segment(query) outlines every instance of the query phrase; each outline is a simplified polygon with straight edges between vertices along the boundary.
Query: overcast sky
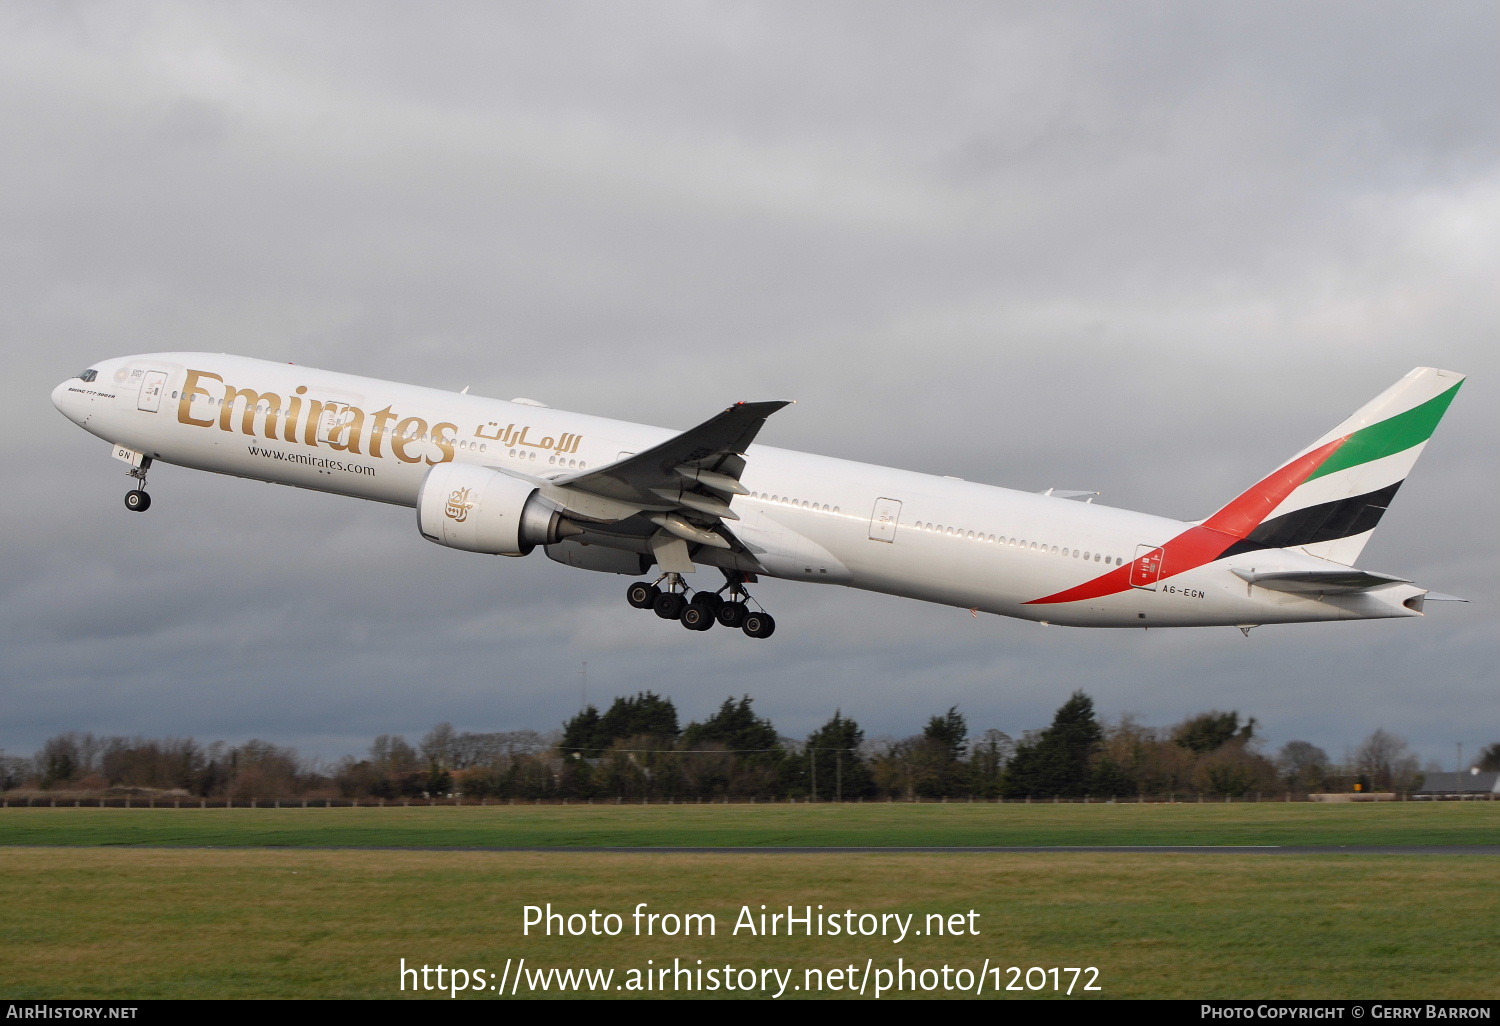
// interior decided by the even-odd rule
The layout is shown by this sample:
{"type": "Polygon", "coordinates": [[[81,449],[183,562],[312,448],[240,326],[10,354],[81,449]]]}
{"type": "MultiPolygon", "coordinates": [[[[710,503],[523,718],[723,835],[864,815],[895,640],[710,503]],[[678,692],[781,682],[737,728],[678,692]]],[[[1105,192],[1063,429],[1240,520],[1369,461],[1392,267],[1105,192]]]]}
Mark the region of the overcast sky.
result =
{"type": "Polygon", "coordinates": [[[872,734],[908,735],[954,704],[977,731],[1040,728],[1075,688],[1092,694],[1101,715],[1166,725],[1207,709],[1236,709],[1259,720],[1270,751],[1296,737],[1340,755],[1381,726],[1443,764],[1497,740],[1500,258],[1500,8],[1493,3],[1113,3],[47,3],[0,4],[0,300],[15,458],[0,548],[0,749],[27,755],[60,730],[285,743],[322,758],[364,751],[376,733],[553,728],[578,709],[583,662],[593,702],[649,688],[672,698],[686,721],[743,692],[787,735],[802,736],[840,708],[872,734]],[[1108,505],[1201,518],[1418,364],[1472,374],[1361,562],[1473,600],[1402,621],[1141,632],[1053,628],[894,598],[766,581],[756,592],[780,624],[769,642],[720,629],[696,635],[625,605],[626,578],[448,551],[419,539],[411,511],[156,466],[148,515],[126,512],[124,467],[47,401],[56,382],[105,357],[160,350],[224,351],[509,398],[684,429],[735,400],[798,399],[761,433],[764,443],[1025,489],[1099,489],[1108,505]]]}

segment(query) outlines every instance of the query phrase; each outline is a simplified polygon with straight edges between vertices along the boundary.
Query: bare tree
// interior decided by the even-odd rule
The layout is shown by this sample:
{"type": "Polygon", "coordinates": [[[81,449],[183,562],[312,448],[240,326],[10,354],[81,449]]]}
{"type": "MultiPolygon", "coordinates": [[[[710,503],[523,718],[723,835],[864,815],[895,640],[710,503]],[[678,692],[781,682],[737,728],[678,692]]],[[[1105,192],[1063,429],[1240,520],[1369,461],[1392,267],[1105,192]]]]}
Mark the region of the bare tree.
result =
{"type": "Polygon", "coordinates": [[[0,755],[0,791],[20,786],[33,769],[33,760],[14,756],[6,756],[0,755]]]}
{"type": "Polygon", "coordinates": [[[1409,749],[1404,739],[1377,728],[1357,749],[1352,760],[1356,772],[1367,778],[1372,790],[1408,792],[1415,788],[1419,774],[1419,760],[1409,749]]]}
{"type": "Polygon", "coordinates": [[[1140,724],[1127,714],[1115,725],[1106,728],[1100,757],[1113,765],[1132,782],[1134,791],[1150,794],[1187,793],[1196,787],[1194,773],[1197,756],[1192,750],[1171,740],[1170,731],[1140,724]]]}
{"type": "Polygon", "coordinates": [[[421,752],[429,764],[441,768],[455,768],[454,750],[455,740],[455,731],[451,723],[444,722],[437,725],[420,740],[421,752]]]}
{"type": "Polygon", "coordinates": [[[231,750],[229,754],[231,773],[227,786],[228,797],[239,800],[250,798],[285,798],[301,792],[301,775],[299,761],[294,749],[283,747],[258,739],[253,739],[231,750]]]}
{"type": "Polygon", "coordinates": [[[1330,769],[1329,758],[1324,750],[1306,741],[1292,740],[1282,747],[1276,756],[1276,767],[1282,780],[1290,791],[1319,791],[1325,788],[1330,769]]]}
{"type": "Polygon", "coordinates": [[[420,766],[416,751],[405,741],[402,735],[381,734],[371,743],[370,760],[377,770],[383,773],[403,773],[416,771],[420,766]]]}
{"type": "Polygon", "coordinates": [[[1243,744],[1226,744],[1199,757],[1194,770],[1194,783],[1199,790],[1214,794],[1241,796],[1254,792],[1274,789],[1277,779],[1276,769],[1272,763],[1257,753],[1250,751],[1243,744]]]}

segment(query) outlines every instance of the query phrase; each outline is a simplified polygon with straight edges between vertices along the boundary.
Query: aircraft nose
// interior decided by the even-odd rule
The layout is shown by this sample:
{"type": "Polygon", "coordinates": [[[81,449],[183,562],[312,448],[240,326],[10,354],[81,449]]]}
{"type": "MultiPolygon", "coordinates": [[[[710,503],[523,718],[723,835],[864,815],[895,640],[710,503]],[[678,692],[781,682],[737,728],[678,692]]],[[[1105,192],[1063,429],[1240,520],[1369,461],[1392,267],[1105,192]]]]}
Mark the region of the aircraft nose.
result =
{"type": "Polygon", "coordinates": [[[78,411],[80,397],[76,393],[70,392],[70,388],[77,379],[64,380],[52,390],[51,399],[55,407],[72,421],[78,422],[79,418],[78,411]]]}

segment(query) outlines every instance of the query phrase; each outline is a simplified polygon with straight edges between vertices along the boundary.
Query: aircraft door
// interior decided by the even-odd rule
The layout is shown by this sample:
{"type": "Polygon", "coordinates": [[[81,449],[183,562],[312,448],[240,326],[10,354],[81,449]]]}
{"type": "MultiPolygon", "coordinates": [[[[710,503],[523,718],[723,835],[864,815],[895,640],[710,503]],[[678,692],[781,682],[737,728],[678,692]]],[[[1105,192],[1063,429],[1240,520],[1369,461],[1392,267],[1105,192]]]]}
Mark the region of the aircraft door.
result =
{"type": "Polygon", "coordinates": [[[339,440],[339,434],[354,422],[355,411],[349,407],[326,403],[320,413],[317,432],[318,442],[331,443],[339,440]]]}
{"type": "Polygon", "coordinates": [[[166,372],[160,371],[147,371],[143,378],[138,401],[138,410],[149,412],[159,412],[165,384],[168,376],[166,372]]]}
{"type": "Polygon", "coordinates": [[[1162,547],[1142,544],[1137,547],[1135,559],[1130,569],[1130,586],[1140,589],[1154,591],[1162,571],[1164,552],[1162,547]]]}
{"type": "Polygon", "coordinates": [[[871,540],[893,543],[901,511],[901,501],[882,497],[876,500],[872,513],[869,536],[871,540]]]}
{"type": "Polygon", "coordinates": [[[319,443],[338,448],[347,445],[351,436],[358,436],[365,428],[365,403],[363,395],[332,389],[320,389],[316,393],[302,396],[307,418],[316,415],[315,439],[319,443]]]}

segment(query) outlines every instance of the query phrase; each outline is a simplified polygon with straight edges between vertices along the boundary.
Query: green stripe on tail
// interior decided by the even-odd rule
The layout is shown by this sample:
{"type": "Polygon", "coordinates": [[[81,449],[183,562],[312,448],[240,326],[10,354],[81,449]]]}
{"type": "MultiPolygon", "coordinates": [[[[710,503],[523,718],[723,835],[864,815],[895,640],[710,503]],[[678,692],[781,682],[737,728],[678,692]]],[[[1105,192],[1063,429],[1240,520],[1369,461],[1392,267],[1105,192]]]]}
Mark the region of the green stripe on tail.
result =
{"type": "Polygon", "coordinates": [[[1461,386],[1461,382],[1445,392],[1407,411],[1355,432],[1316,470],[1308,477],[1308,481],[1401,452],[1428,440],[1461,386]]]}

